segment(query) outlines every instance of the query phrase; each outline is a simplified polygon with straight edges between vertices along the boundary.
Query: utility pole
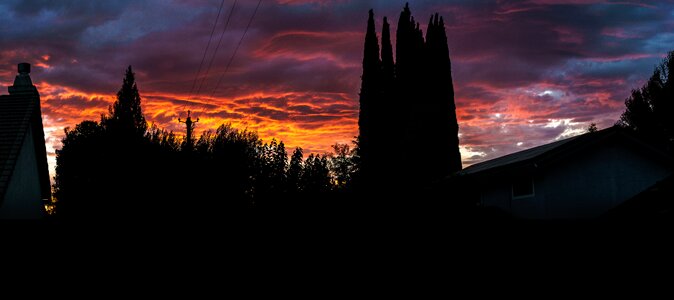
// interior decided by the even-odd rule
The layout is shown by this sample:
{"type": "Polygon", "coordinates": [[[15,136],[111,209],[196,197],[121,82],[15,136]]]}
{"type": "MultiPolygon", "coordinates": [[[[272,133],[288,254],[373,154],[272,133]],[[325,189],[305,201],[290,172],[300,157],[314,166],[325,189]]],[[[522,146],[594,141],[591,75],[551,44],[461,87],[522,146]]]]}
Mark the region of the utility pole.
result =
{"type": "Polygon", "coordinates": [[[195,123],[199,122],[199,118],[198,117],[196,121],[192,121],[191,116],[190,117],[191,112],[192,111],[188,110],[188,115],[185,121],[182,121],[179,117],[178,121],[181,123],[185,123],[186,125],[186,149],[191,150],[193,146],[193,130],[195,126],[195,123]]]}

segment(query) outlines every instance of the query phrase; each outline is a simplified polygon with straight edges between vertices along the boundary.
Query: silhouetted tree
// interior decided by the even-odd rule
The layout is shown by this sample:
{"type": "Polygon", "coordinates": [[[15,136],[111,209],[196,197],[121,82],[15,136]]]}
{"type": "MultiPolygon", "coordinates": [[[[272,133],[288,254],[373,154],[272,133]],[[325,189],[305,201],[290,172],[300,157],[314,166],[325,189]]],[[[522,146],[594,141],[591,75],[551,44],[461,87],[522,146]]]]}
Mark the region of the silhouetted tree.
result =
{"type": "Polygon", "coordinates": [[[425,64],[429,78],[426,79],[429,84],[427,88],[430,97],[428,105],[422,113],[426,121],[423,131],[428,133],[426,137],[430,141],[426,145],[432,151],[430,156],[434,157],[435,165],[428,159],[426,165],[431,167],[426,170],[431,181],[443,178],[462,169],[461,158],[459,149],[458,130],[455,102],[447,37],[443,18],[436,13],[431,19],[428,26],[426,38],[426,53],[425,57],[429,59],[425,64]]]}
{"type": "Polygon", "coordinates": [[[647,83],[639,89],[632,90],[631,95],[625,101],[626,109],[621,116],[617,124],[621,126],[633,129],[636,133],[658,144],[668,147],[670,151],[674,152],[674,108],[674,76],[670,76],[674,70],[674,51],[668,53],[667,57],[656,67],[647,83]]]}
{"type": "Polygon", "coordinates": [[[302,180],[303,190],[311,196],[315,196],[319,194],[329,192],[331,188],[330,172],[328,164],[328,160],[326,156],[310,154],[304,164],[304,170],[302,180]]]}
{"type": "Polygon", "coordinates": [[[263,146],[261,141],[256,133],[245,130],[240,131],[232,127],[230,123],[219,127],[210,142],[210,149],[213,160],[211,171],[206,173],[211,179],[211,188],[218,186],[223,186],[224,190],[218,192],[214,190],[213,195],[227,206],[237,208],[245,207],[249,206],[255,196],[255,187],[257,178],[259,178],[260,170],[263,165],[263,158],[260,150],[263,146]]]}
{"type": "Polygon", "coordinates": [[[375,177],[376,165],[376,149],[377,143],[376,139],[379,138],[376,127],[381,125],[376,115],[378,106],[381,105],[381,63],[379,55],[379,45],[375,29],[374,14],[370,9],[365,40],[363,63],[363,73],[361,79],[360,102],[359,129],[361,139],[360,154],[363,158],[361,170],[366,178],[370,179],[375,177]]]}
{"type": "MultiPolygon", "coordinates": [[[[181,155],[181,141],[173,132],[161,129],[153,125],[147,131],[146,137],[139,147],[135,148],[132,155],[141,156],[140,177],[140,182],[133,193],[123,188],[123,194],[133,194],[143,198],[127,204],[121,203],[116,204],[126,210],[136,210],[138,206],[144,206],[145,211],[141,217],[145,218],[168,217],[174,215],[174,210],[187,208],[187,205],[180,203],[182,197],[188,197],[189,192],[184,180],[191,178],[182,172],[186,171],[182,168],[188,163],[187,158],[181,155]]],[[[124,173],[124,166],[118,164],[114,172],[124,173]]]]}
{"type": "Polygon", "coordinates": [[[256,205],[269,207],[283,205],[280,203],[270,203],[277,200],[275,196],[286,191],[285,185],[286,181],[287,154],[283,142],[279,143],[273,138],[270,143],[265,143],[260,150],[262,156],[260,161],[261,167],[258,171],[260,172],[256,181],[255,193],[256,201],[256,205]]]}
{"type": "Polygon", "coordinates": [[[176,135],[172,131],[168,131],[157,127],[156,125],[152,125],[148,130],[147,135],[148,141],[158,149],[165,149],[172,152],[178,152],[181,148],[181,144],[176,135]]]}
{"type": "Polygon", "coordinates": [[[632,90],[631,96],[625,100],[626,109],[621,116],[619,122],[623,125],[631,128],[638,133],[645,135],[650,135],[654,134],[657,127],[657,125],[655,117],[648,99],[644,98],[641,89],[632,90]]]}
{"type": "MultiPolygon", "coordinates": [[[[273,184],[276,191],[281,193],[286,191],[286,184],[287,180],[286,175],[286,170],[288,163],[288,155],[286,151],[284,143],[281,140],[274,148],[271,158],[271,176],[273,179],[273,184]]],[[[274,142],[276,140],[271,140],[274,142]]]]}
{"type": "Polygon", "coordinates": [[[295,194],[301,191],[301,180],[303,172],[303,152],[302,148],[298,147],[293,151],[289,165],[287,173],[287,183],[288,193],[295,194]]]}
{"type": "Polygon", "coordinates": [[[392,45],[390,37],[390,26],[386,17],[383,18],[382,40],[381,58],[382,64],[383,89],[387,94],[385,96],[391,96],[390,92],[393,90],[393,86],[395,77],[395,66],[394,62],[392,45]]]}
{"type": "Polygon", "coordinates": [[[122,86],[117,94],[117,100],[109,108],[109,115],[102,117],[102,123],[107,130],[119,131],[123,134],[132,133],[139,136],[144,135],[147,128],[147,124],[143,115],[141,107],[141,100],[135,80],[135,75],[130,65],[126,71],[122,86]]]}
{"type": "Polygon", "coordinates": [[[395,87],[394,96],[391,100],[394,106],[393,114],[398,121],[395,127],[399,128],[399,139],[401,139],[398,158],[398,166],[401,170],[398,176],[394,177],[395,182],[393,184],[397,189],[408,190],[413,190],[421,180],[420,170],[421,164],[414,161],[419,158],[422,149],[427,149],[423,144],[419,144],[419,136],[423,129],[420,123],[422,117],[420,114],[421,108],[425,103],[424,89],[422,88],[423,64],[423,40],[419,41],[418,37],[421,36],[408,4],[406,4],[399,16],[396,34],[395,87]]]}
{"type": "Polygon", "coordinates": [[[334,184],[337,189],[347,189],[350,187],[355,171],[355,163],[352,158],[353,152],[347,144],[342,144],[339,143],[332,145],[334,152],[330,157],[329,163],[334,177],[335,184],[334,184]]]}
{"type": "MultiPolygon", "coordinates": [[[[415,39],[416,31],[415,22],[411,15],[411,12],[407,3],[399,17],[396,35],[396,59],[395,74],[398,81],[408,83],[413,82],[413,76],[417,75],[415,69],[419,57],[418,53],[415,53],[415,39]]],[[[406,93],[411,93],[412,86],[401,86],[399,90],[406,93]]]]}
{"type": "Polygon", "coordinates": [[[400,160],[400,155],[399,151],[393,151],[391,147],[391,143],[401,139],[404,135],[406,131],[404,127],[407,111],[398,95],[399,90],[396,84],[396,71],[390,34],[390,26],[386,17],[384,16],[382,32],[382,43],[381,56],[382,62],[381,99],[377,100],[378,105],[372,109],[377,109],[372,114],[373,120],[378,123],[377,130],[373,135],[372,140],[376,145],[373,148],[376,153],[372,159],[375,170],[374,175],[378,184],[372,185],[372,179],[369,184],[372,189],[379,191],[380,197],[385,186],[397,183],[401,173],[400,164],[392,162],[400,160]]]}
{"type": "Polygon", "coordinates": [[[597,128],[596,123],[592,123],[588,126],[587,131],[588,133],[592,133],[597,132],[598,129],[597,128]]]}
{"type": "Polygon", "coordinates": [[[65,129],[65,136],[62,140],[62,149],[56,151],[56,157],[57,161],[55,181],[55,196],[58,200],[57,208],[58,216],[64,218],[85,218],[99,216],[104,208],[104,204],[91,198],[102,191],[106,192],[104,177],[96,175],[103,173],[106,166],[98,163],[105,162],[103,141],[105,134],[103,127],[93,121],[83,121],[72,130],[68,128],[65,129]]]}

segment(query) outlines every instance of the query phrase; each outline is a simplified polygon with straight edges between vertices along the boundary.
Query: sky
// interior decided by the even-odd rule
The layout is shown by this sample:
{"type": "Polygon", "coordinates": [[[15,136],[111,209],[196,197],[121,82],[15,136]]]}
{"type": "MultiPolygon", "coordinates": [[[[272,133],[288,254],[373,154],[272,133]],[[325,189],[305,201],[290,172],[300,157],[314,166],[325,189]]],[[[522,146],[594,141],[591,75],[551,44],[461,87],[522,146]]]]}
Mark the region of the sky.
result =
{"type": "MultiPolygon", "coordinates": [[[[258,131],[265,141],[275,138],[284,141],[287,148],[302,147],[307,154],[329,152],[333,143],[350,143],[358,133],[357,120],[362,56],[368,9],[374,9],[378,33],[385,15],[391,20],[393,33],[405,1],[389,0],[262,0],[256,12],[258,0],[175,0],[93,1],[1,0],[0,5],[0,85],[12,85],[18,62],[32,63],[31,76],[41,95],[43,121],[52,176],[55,163],[55,150],[60,148],[65,129],[85,120],[98,120],[115,98],[127,66],[132,64],[142,99],[143,110],[149,123],[181,133],[185,130],[176,120],[189,110],[200,119],[196,131],[211,130],[226,122],[238,128],[258,131]]],[[[641,86],[667,52],[674,49],[674,4],[670,1],[653,2],[589,0],[460,1],[446,0],[411,0],[410,8],[424,31],[430,15],[437,12],[444,17],[448,37],[464,166],[582,133],[592,121],[601,129],[613,125],[619,118],[630,90],[641,86]]]]}

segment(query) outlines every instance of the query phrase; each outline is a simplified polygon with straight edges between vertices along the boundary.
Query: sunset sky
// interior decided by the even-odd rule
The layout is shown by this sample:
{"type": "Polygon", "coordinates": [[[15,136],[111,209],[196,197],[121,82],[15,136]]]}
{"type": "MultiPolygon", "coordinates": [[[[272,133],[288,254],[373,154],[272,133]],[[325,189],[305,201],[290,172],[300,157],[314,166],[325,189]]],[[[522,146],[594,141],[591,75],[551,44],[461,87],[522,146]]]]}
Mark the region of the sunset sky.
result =
{"type": "MultiPolygon", "coordinates": [[[[3,0],[0,4],[0,79],[3,86],[12,85],[18,62],[32,63],[32,78],[41,95],[44,126],[52,171],[54,166],[54,151],[60,147],[64,127],[72,127],[83,120],[99,120],[120,87],[126,66],[133,65],[147,121],[181,133],[185,130],[177,121],[190,108],[199,119],[197,133],[230,122],[237,127],[257,130],[263,139],[280,138],[288,147],[303,146],[305,153],[330,151],[330,144],[350,142],[357,133],[358,99],[364,38],[368,9],[374,8],[379,33],[384,15],[392,19],[393,33],[405,1],[319,0],[263,0],[228,70],[224,72],[259,0],[238,0],[226,31],[222,34],[234,0],[225,0],[201,73],[209,75],[190,94],[222,0],[75,1],[3,0]]],[[[630,90],[641,85],[668,50],[674,50],[674,4],[669,1],[645,4],[629,1],[573,0],[485,1],[422,0],[409,2],[412,12],[424,29],[432,12],[444,16],[449,41],[464,166],[583,132],[592,121],[601,129],[610,126],[618,119],[630,90]]]]}

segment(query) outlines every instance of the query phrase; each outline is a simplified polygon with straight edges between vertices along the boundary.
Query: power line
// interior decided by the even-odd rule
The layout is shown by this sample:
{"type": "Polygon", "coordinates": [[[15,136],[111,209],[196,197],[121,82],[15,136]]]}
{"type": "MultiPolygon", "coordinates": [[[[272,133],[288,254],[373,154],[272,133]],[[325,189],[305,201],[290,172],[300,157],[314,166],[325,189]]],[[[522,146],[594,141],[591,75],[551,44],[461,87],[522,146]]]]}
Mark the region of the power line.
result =
{"type": "Polygon", "coordinates": [[[228,25],[230,21],[238,0],[235,0],[229,13],[223,30],[219,38],[219,40],[214,52],[210,59],[208,67],[204,76],[203,76],[201,81],[194,96],[194,97],[198,97],[203,86],[205,81],[207,80],[208,76],[209,73],[216,56],[219,49],[225,33],[227,31],[228,25]]]}
{"type": "MultiPolygon", "coordinates": [[[[225,0],[222,0],[219,8],[217,16],[215,21],[206,47],[199,66],[198,72],[197,72],[193,81],[193,84],[190,90],[188,100],[191,98],[195,87],[202,69],[204,61],[211,43],[213,35],[218,23],[221,12],[225,2],[225,0]]],[[[184,103],[183,107],[183,109],[185,105],[184,103]]]]}
{"type": "Polygon", "coordinates": [[[246,35],[259,8],[261,4],[262,0],[259,0],[257,5],[239,41],[225,69],[222,73],[210,97],[212,98],[220,85],[223,79],[235,57],[241,45],[243,40],[246,35]]]}

